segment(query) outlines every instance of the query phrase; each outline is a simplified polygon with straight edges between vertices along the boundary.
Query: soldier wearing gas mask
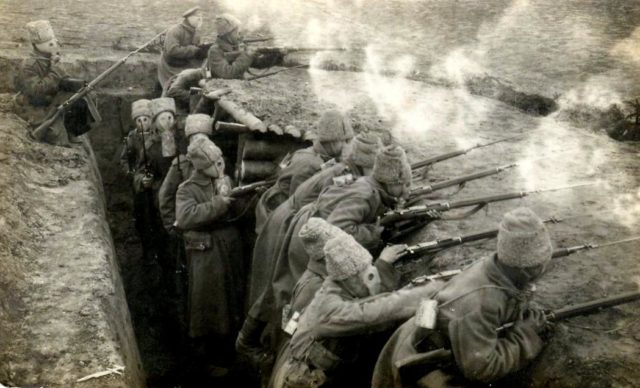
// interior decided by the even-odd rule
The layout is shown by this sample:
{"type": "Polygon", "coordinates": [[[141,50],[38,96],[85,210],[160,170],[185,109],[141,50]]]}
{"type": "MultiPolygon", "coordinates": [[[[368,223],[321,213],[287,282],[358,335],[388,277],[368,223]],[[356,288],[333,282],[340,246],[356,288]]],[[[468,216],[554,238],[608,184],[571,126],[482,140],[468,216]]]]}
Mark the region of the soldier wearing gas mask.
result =
{"type": "Polygon", "coordinates": [[[323,248],[328,276],[315,296],[300,317],[288,347],[280,355],[270,384],[274,387],[313,387],[342,385],[347,386],[354,371],[347,369],[358,359],[362,343],[370,334],[385,330],[394,324],[413,315],[422,299],[427,298],[435,292],[436,284],[380,294],[381,282],[377,268],[372,265],[372,256],[351,235],[341,234],[329,240],[323,248]]]}
{"type": "MultiPolygon", "coordinates": [[[[14,99],[16,113],[34,128],[40,125],[57,107],[63,103],[85,84],[84,80],[70,78],[59,65],[61,58],[61,48],[50,23],[45,20],[32,21],[26,25],[33,50],[28,58],[24,60],[15,81],[15,86],[18,93],[14,99]]],[[[76,137],[91,129],[91,122],[100,121],[100,116],[97,110],[94,96],[89,94],[66,109],[64,113],[50,125],[29,133],[35,140],[55,145],[70,146],[70,140],[76,142],[76,137]]]]}

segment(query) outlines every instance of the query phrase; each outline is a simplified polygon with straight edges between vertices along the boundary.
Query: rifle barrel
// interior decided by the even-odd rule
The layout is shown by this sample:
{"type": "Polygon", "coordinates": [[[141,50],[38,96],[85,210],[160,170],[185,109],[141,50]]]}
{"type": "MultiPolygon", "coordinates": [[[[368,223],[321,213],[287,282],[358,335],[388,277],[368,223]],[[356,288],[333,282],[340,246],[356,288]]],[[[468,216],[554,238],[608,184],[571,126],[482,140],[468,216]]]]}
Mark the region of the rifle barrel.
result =
{"type": "Polygon", "coordinates": [[[555,321],[561,320],[598,311],[604,308],[613,307],[618,305],[628,303],[640,299],[640,291],[636,291],[634,292],[629,292],[605,298],[598,299],[570,306],[567,306],[553,311],[548,318],[555,321]]]}
{"type": "Polygon", "coordinates": [[[431,193],[431,192],[458,185],[462,183],[483,178],[489,176],[497,174],[505,170],[516,166],[517,164],[508,165],[499,167],[457,177],[447,180],[435,183],[431,185],[424,186],[413,189],[410,194],[410,197],[414,197],[425,194],[431,193]]]}

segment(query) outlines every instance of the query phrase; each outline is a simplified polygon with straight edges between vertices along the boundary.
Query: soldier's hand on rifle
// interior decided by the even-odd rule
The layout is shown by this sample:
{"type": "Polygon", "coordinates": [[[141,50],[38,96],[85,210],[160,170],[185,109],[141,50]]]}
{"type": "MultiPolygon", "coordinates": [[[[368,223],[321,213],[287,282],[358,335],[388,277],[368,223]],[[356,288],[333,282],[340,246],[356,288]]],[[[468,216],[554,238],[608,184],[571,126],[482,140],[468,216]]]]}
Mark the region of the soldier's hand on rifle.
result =
{"type": "Polygon", "coordinates": [[[437,210],[431,209],[433,210],[428,210],[426,213],[428,218],[434,219],[438,219],[442,218],[442,213],[437,210]]]}
{"type": "Polygon", "coordinates": [[[249,45],[245,45],[245,49],[244,50],[247,55],[252,57],[256,56],[257,52],[257,48],[255,46],[249,45]]]}
{"type": "Polygon", "coordinates": [[[408,246],[405,244],[398,244],[394,245],[391,245],[384,248],[380,254],[379,259],[390,264],[392,264],[402,257],[402,255],[406,250],[408,246]]]}
{"type": "Polygon", "coordinates": [[[543,310],[537,309],[527,309],[520,312],[520,319],[515,324],[521,327],[526,327],[536,332],[537,333],[541,333],[547,326],[547,321],[546,316],[543,310]]]}

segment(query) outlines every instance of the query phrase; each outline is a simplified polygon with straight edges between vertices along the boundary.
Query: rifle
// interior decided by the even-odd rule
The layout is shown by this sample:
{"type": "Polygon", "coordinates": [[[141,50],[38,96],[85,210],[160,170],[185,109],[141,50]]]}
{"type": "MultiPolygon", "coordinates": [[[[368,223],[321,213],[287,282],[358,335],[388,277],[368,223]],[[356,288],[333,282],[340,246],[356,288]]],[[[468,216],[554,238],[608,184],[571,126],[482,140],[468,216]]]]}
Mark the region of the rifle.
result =
{"type": "Polygon", "coordinates": [[[248,44],[254,43],[263,42],[274,40],[273,36],[268,38],[251,38],[245,39],[244,38],[243,43],[248,44]]]}
{"type": "MultiPolygon", "coordinates": [[[[620,240],[599,244],[588,243],[586,244],[563,248],[559,248],[553,251],[552,258],[562,258],[584,250],[596,249],[619,244],[640,240],[640,236],[631,238],[620,240]]],[[[435,274],[419,276],[411,280],[411,284],[416,285],[422,284],[434,280],[448,280],[463,271],[463,269],[454,269],[440,272],[435,274]]],[[[461,265],[464,269],[478,260],[468,260],[464,262],[461,265]]]]}
{"type": "Polygon", "coordinates": [[[245,185],[236,187],[232,189],[229,196],[233,198],[241,197],[242,196],[255,191],[261,188],[269,187],[273,185],[276,181],[276,179],[270,179],[266,180],[259,181],[249,184],[245,185]]]}
{"type": "Polygon", "coordinates": [[[415,163],[411,164],[411,169],[414,170],[424,167],[426,167],[436,163],[442,161],[466,154],[471,151],[476,149],[483,148],[496,144],[523,137],[525,134],[521,134],[515,136],[504,138],[486,143],[479,143],[473,146],[466,148],[435,156],[415,163]]]}
{"type": "Polygon", "coordinates": [[[84,97],[89,93],[102,81],[127,61],[129,57],[139,52],[151,44],[155,42],[156,39],[165,34],[168,29],[166,29],[153,38],[135,50],[129,53],[98,76],[93,80],[75,92],[75,94],[65,101],[54,110],[50,111],[44,119],[31,133],[35,139],[40,139],[44,133],[60,116],[69,107],[84,97]]]}
{"type": "MultiPolygon", "coordinates": [[[[545,314],[547,320],[555,322],[578,316],[585,315],[598,312],[605,308],[615,307],[619,305],[629,303],[640,299],[640,291],[634,291],[620,294],[610,297],[597,299],[574,305],[570,305],[556,310],[550,311],[545,314]]],[[[432,364],[438,363],[438,364],[454,362],[453,354],[447,349],[441,348],[422,353],[418,353],[394,362],[394,366],[399,370],[409,367],[421,366],[430,371],[432,364]]],[[[513,326],[515,322],[511,322],[497,328],[496,332],[501,332],[513,326]]]]}
{"type": "Polygon", "coordinates": [[[545,189],[540,189],[528,191],[522,191],[500,194],[477,198],[448,202],[442,202],[409,207],[405,209],[394,210],[386,212],[380,220],[379,223],[384,226],[390,226],[401,221],[410,221],[429,217],[429,213],[433,210],[441,212],[464,207],[473,206],[477,206],[482,207],[490,203],[525,197],[531,194],[547,192],[558,191],[595,184],[593,183],[584,183],[572,185],[545,189]]]}
{"type": "Polygon", "coordinates": [[[454,186],[463,184],[469,181],[480,179],[489,176],[494,175],[511,168],[518,166],[519,162],[510,164],[490,169],[458,177],[428,185],[419,186],[412,189],[409,194],[408,202],[412,202],[422,195],[431,193],[435,191],[454,186]]]}
{"type": "Polygon", "coordinates": [[[302,65],[298,65],[284,68],[270,72],[253,76],[246,78],[247,81],[250,81],[258,79],[263,78],[280,73],[286,71],[299,68],[305,68],[309,67],[309,65],[303,64],[302,65]]]}
{"type": "Polygon", "coordinates": [[[331,51],[337,51],[342,52],[351,51],[352,49],[337,47],[289,47],[286,46],[282,47],[262,47],[256,48],[256,54],[273,54],[286,55],[291,53],[300,52],[308,52],[331,51]]]}
{"type": "MultiPolygon", "coordinates": [[[[409,246],[401,253],[400,258],[401,259],[418,255],[434,255],[443,251],[444,250],[470,242],[493,238],[497,236],[498,232],[498,228],[465,235],[464,235],[442,239],[438,239],[430,241],[424,242],[409,246]]],[[[553,217],[552,217],[543,221],[545,223],[559,223],[563,220],[553,217]]]]}

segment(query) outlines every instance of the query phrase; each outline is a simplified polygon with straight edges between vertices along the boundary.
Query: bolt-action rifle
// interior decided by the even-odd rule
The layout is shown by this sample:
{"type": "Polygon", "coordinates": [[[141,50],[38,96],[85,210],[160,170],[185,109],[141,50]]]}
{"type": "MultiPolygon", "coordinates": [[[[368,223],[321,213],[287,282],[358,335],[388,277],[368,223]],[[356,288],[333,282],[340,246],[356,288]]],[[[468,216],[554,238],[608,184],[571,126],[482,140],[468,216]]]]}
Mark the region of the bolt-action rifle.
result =
{"type": "MultiPolygon", "coordinates": [[[[400,254],[400,260],[412,257],[426,255],[434,255],[452,247],[459,246],[465,243],[494,238],[498,235],[498,228],[485,231],[458,236],[424,242],[409,246],[400,254]]],[[[543,221],[545,223],[552,223],[554,224],[562,222],[562,220],[554,217],[552,217],[543,221]]]]}
{"type": "Polygon", "coordinates": [[[267,188],[273,185],[276,181],[276,179],[270,179],[266,180],[259,181],[249,184],[245,185],[236,187],[232,189],[229,196],[235,198],[243,196],[247,194],[252,193],[263,188],[267,188]]]}
{"type": "Polygon", "coordinates": [[[427,167],[433,164],[459,156],[464,155],[471,151],[476,149],[488,147],[492,145],[523,137],[525,135],[521,134],[519,135],[513,136],[485,143],[479,143],[473,146],[439,155],[411,164],[411,169],[416,170],[423,167],[427,167]]]}
{"type": "MultiPolygon", "coordinates": [[[[552,258],[560,258],[568,256],[581,251],[596,249],[619,244],[640,240],[640,236],[626,239],[609,242],[598,244],[589,243],[580,245],[562,248],[559,248],[553,251],[552,258]]],[[[411,284],[416,285],[422,284],[434,280],[447,280],[456,275],[462,272],[463,269],[452,269],[429,275],[424,275],[411,280],[411,284]]],[[[462,268],[465,268],[478,260],[468,260],[462,264],[462,268]]]]}
{"type": "Polygon", "coordinates": [[[434,183],[430,185],[423,185],[412,188],[409,194],[408,203],[414,202],[416,200],[421,196],[432,193],[432,192],[457,185],[462,185],[467,182],[498,174],[506,170],[510,169],[519,165],[517,162],[510,164],[469,174],[443,181],[434,183]]]}
{"type": "Polygon", "coordinates": [[[580,187],[595,184],[593,183],[585,183],[579,184],[552,188],[513,192],[463,200],[447,202],[441,202],[415,206],[386,212],[380,220],[380,225],[389,227],[402,221],[406,221],[419,220],[425,218],[429,218],[433,210],[444,212],[449,210],[472,206],[481,207],[490,203],[525,197],[532,194],[557,191],[580,187]]]}
{"type": "Polygon", "coordinates": [[[90,82],[81,88],[73,95],[54,110],[50,111],[41,123],[36,128],[32,130],[31,135],[36,139],[41,139],[44,133],[64,112],[66,110],[89,93],[94,90],[97,85],[122,65],[133,55],[141,51],[153,43],[169,29],[166,29],[144,44],[135,50],[129,53],[90,82]]]}

